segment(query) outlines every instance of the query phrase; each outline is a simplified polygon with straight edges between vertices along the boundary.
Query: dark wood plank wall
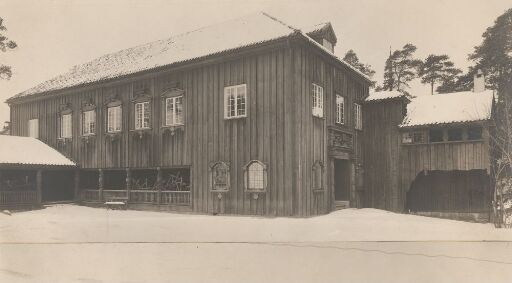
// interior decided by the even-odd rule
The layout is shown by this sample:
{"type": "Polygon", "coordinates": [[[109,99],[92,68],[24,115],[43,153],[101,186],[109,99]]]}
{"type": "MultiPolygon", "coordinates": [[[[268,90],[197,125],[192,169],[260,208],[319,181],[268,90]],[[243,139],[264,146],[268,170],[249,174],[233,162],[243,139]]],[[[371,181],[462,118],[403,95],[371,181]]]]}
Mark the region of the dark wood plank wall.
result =
{"type": "Polygon", "coordinates": [[[401,207],[405,207],[406,195],[410,188],[412,183],[421,172],[422,175],[424,171],[433,171],[440,170],[444,171],[461,170],[467,171],[468,170],[482,169],[489,173],[490,169],[489,135],[488,128],[484,127],[483,136],[483,141],[450,142],[430,144],[402,145],[400,155],[400,170],[402,173],[400,181],[400,199],[402,200],[401,207]]]}
{"type": "MultiPolygon", "coordinates": [[[[197,212],[210,213],[307,216],[330,211],[332,184],[327,184],[326,192],[318,199],[314,198],[311,188],[311,171],[314,160],[322,160],[326,165],[328,157],[326,133],[328,125],[333,123],[335,104],[334,89],[347,98],[347,130],[353,129],[352,103],[367,95],[368,87],[347,70],[332,66],[328,59],[317,54],[304,45],[274,48],[269,52],[263,52],[187,69],[160,71],[114,82],[64,92],[56,97],[37,101],[11,105],[11,120],[14,135],[28,136],[28,119],[40,118],[40,138],[79,163],[82,168],[93,168],[190,167],[193,196],[193,209],[197,212]],[[179,83],[184,90],[185,123],[184,130],[176,130],[173,136],[162,128],[162,91],[170,82],[179,83]],[[248,118],[224,120],[224,86],[247,83],[248,118]],[[243,168],[251,160],[259,160],[268,165],[268,183],[267,192],[254,199],[252,194],[244,192],[243,168]],[[151,130],[141,137],[134,131],[133,103],[134,89],[147,88],[151,97],[151,130]],[[225,161],[230,163],[231,190],[220,198],[209,190],[208,176],[210,162],[225,161]],[[116,94],[122,102],[123,131],[119,137],[112,138],[106,134],[106,102],[116,94]],[[70,103],[73,110],[73,139],[65,145],[58,140],[58,114],[60,105],[70,103]],[[97,135],[86,139],[81,136],[81,105],[86,101],[92,101],[96,106],[97,135]],[[313,118],[311,114],[311,82],[316,82],[324,86],[326,119],[313,118]]],[[[324,177],[327,182],[330,177],[325,169],[324,177]]],[[[356,146],[355,151],[359,157],[360,146],[356,146]]],[[[360,142],[356,133],[356,145],[360,142]]]]}
{"type": "MultiPolygon", "coordinates": [[[[295,80],[300,80],[300,83],[295,83],[293,87],[301,89],[293,91],[301,94],[298,103],[297,121],[299,144],[296,154],[299,159],[297,165],[300,170],[296,170],[302,178],[297,179],[298,197],[297,209],[307,215],[323,214],[332,210],[334,197],[334,165],[329,153],[328,142],[328,127],[335,127],[352,134],[354,138],[354,147],[352,151],[347,151],[353,164],[363,164],[361,131],[354,130],[353,104],[362,102],[368,94],[369,87],[368,83],[356,78],[350,71],[333,65],[325,58],[313,52],[306,47],[294,48],[294,60],[295,80]],[[312,106],[312,83],[320,85],[324,88],[324,118],[314,117],[311,112],[312,106]],[[325,188],[323,192],[312,192],[312,171],[315,161],[320,161],[324,164],[323,181],[325,188]],[[344,125],[335,125],[335,115],[336,111],[335,94],[339,94],[345,97],[345,110],[346,120],[344,125]]],[[[355,190],[355,180],[351,180],[352,190],[355,190]]]]}
{"type": "Polygon", "coordinates": [[[403,119],[403,106],[406,101],[400,100],[386,100],[388,101],[370,102],[364,104],[363,113],[363,122],[365,126],[363,143],[365,164],[364,176],[365,186],[364,206],[396,211],[400,211],[401,207],[400,205],[399,182],[401,172],[399,168],[399,162],[401,142],[401,136],[399,132],[398,126],[403,119]]]}

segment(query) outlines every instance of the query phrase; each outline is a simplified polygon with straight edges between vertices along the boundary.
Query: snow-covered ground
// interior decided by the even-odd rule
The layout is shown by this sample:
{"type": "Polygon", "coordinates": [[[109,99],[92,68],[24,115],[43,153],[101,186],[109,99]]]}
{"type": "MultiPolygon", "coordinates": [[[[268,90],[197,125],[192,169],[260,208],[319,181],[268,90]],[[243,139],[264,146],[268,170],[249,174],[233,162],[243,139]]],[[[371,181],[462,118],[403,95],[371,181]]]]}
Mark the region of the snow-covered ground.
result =
{"type": "Polygon", "coordinates": [[[455,281],[474,282],[512,282],[507,278],[512,278],[512,245],[504,241],[512,241],[512,230],[496,229],[490,224],[480,224],[399,214],[373,209],[346,209],[323,216],[305,219],[291,218],[267,218],[178,214],[141,211],[117,211],[71,205],[57,205],[41,210],[15,213],[11,216],[0,214],[0,282],[341,282],[451,282],[455,281]]]}

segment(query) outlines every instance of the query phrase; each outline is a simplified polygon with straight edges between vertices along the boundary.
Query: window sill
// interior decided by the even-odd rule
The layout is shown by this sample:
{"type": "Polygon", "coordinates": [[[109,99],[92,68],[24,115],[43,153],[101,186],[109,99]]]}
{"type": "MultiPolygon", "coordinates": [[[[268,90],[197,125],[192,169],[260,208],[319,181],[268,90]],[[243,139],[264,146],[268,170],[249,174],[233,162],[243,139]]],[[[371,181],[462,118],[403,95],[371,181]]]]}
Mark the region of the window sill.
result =
{"type": "Polygon", "coordinates": [[[252,194],[253,199],[256,200],[259,198],[259,194],[264,194],[266,193],[266,189],[260,190],[252,190],[246,189],[245,192],[251,194],[252,194]]]}
{"type": "Polygon", "coordinates": [[[312,115],[312,117],[317,119],[326,120],[325,116],[312,115]]]}
{"type": "Polygon", "coordinates": [[[322,188],[319,188],[311,190],[314,192],[312,193],[323,193],[325,190],[322,188]]]}
{"type": "Polygon", "coordinates": [[[169,133],[172,135],[174,135],[177,130],[185,131],[184,130],[184,124],[178,124],[174,125],[165,125],[161,127],[162,131],[162,134],[169,133]]]}
{"type": "Polygon", "coordinates": [[[70,143],[72,141],[72,137],[62,137],[57,139],[58,142],[63,144],[70,143]]]}
{"type": "Polygon", "coordinates": [[[247,118],[247,115],[242,115],[244,116],[227,117],[224,117],[224,120],[234,120],[247,118]]]}
{"type": "Polygon", "coordinates": [[[131,130],[134,136],[138,136],[141,140],[145,135],[149,136],[152,129],[153,128],[140,128],[142,129],[137,129],[131,130]]]}

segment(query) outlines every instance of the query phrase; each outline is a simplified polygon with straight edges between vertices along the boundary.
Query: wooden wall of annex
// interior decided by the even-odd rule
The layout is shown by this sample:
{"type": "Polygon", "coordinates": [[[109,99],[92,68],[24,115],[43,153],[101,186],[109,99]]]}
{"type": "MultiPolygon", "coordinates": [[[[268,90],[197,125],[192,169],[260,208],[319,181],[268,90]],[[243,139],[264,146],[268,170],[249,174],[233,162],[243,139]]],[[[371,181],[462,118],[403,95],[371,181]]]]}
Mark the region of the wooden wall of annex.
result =
{"type": "Polygon", "coordinates": [[[399,191],[401,171],[400,164],[401,136],[399,132],[398,126],[403,120],[404,100],[388,100],[386,101],[381,101],[365,103],[363,108],[365,129],[364,132],[364,147],[365,169],[364,173],[365,187],[364,195],[365,202],[364,206],[395,211],[401,211],[401,195],[399,191]]]}
{"type": "Polygon", "coordinates": [[[410,188],[412,183],[418,175],[428,171],[467,171],[477,169],[485,170],[489,175],[490,169],[490,165],[489,132],[487,127],[484,127],[483,136],[483,140],[473,141],[463,141],[423,144],[418,144],[402,145],[400,155],[400,166],[399,168],[402,173],[400,181],[400,194],[403,201],[402,206],[405,207],[405,203],[406,195],[410,188]]]}
{"type": "MultiPolygon", "coordinates": [[[[337,70],[324,59],[311,51],[310,47],[293,45],[235,58],[226,57],[221,61],[175,70],[162,71],[64,92],[49,99],[11,105],[12,130],[14,135],[28,136],[28,119],[39,118],[39,138],[79,163],[82,168],[99,168],[190,167],[193,196],[193,211],[209,213],[307,216],[330,211],[330,184],[326,185],[326,191],[317,204],[314,200],[311,188],[312,167],[314,160],[327,161],[326,127],[332,120],[335,106],[333,92],[334,87],[348,97],[364,96],[368,89],[357,83],[347,70],[337,70]],[[162,127],[162,93],[165,87],[177,83],[184,91],[185,122],[184,130],[178,130],[172,135],[162,127]],[[250,160],[260,160],[268,166],[268,190],[256,199],[244,190],[243,169],[250,160]],[[224,86],[247,84],[247,118],[224,120],[224,86]],[[133,103],[134,89],[147,87],[151,98],[151,130],[141,137],[134,130],[133,103]],[[220,198],[209,190],[209,165],[216,161],[230,162],[231,190],[220,198]],[[106,104],[112,96],[118,96],[122,101],[123,130],[119,137],[112,138],[106,134],[106,104]],[[73,112],[73,139],[66,144],[58,141],[58,115],[60,106],[69,103],[73,112]],[[85,138],[81,136],[81,107],[88,101],[96,105],[97,128],[95,137],[85,138]],[[323,84],[326,97],[326,119],[313,118],[311,114],[311,84],[315,81],[323,84]]],[[[351,114],[347,115],[347,128],[353,128],[351,114]]],[[[323,175],[327,182],[327,172],[323,175]]],[[[350,108],[345,113],[352,113],[350,108]]]]}

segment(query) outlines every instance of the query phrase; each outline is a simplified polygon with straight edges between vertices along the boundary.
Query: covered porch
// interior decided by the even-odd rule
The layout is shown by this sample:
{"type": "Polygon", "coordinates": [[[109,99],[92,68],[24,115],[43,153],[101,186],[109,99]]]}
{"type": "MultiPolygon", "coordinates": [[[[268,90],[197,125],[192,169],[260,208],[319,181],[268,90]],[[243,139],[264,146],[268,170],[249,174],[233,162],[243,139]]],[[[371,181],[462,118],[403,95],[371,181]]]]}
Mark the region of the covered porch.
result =
{"type": "Polygon", "coordinates": [[[135,208],[161,210],[181,210],[186,211],[192,209],[192,198],[190,176],[190,168],[186,167],[175,168],[165,167],[155,167],[153,168],[130,168],[96,169],[84,169],[80,170],[79,179],[78,183],[80,200],[83,204],[90,205],[102,205],[108,202],[112,202],[117,201],[125,203],[128,208],[135,208]]]}
{"type": "Polygon", "coordinates": [[[26,137],[4,136],[0,136],[0,209],[30,209],[40,207],[44,202],[63,201],[73,200],[75,196],[73,189],[74,185],[75,163],[70,160],[51,147],[36,139],[26,137]]]}

